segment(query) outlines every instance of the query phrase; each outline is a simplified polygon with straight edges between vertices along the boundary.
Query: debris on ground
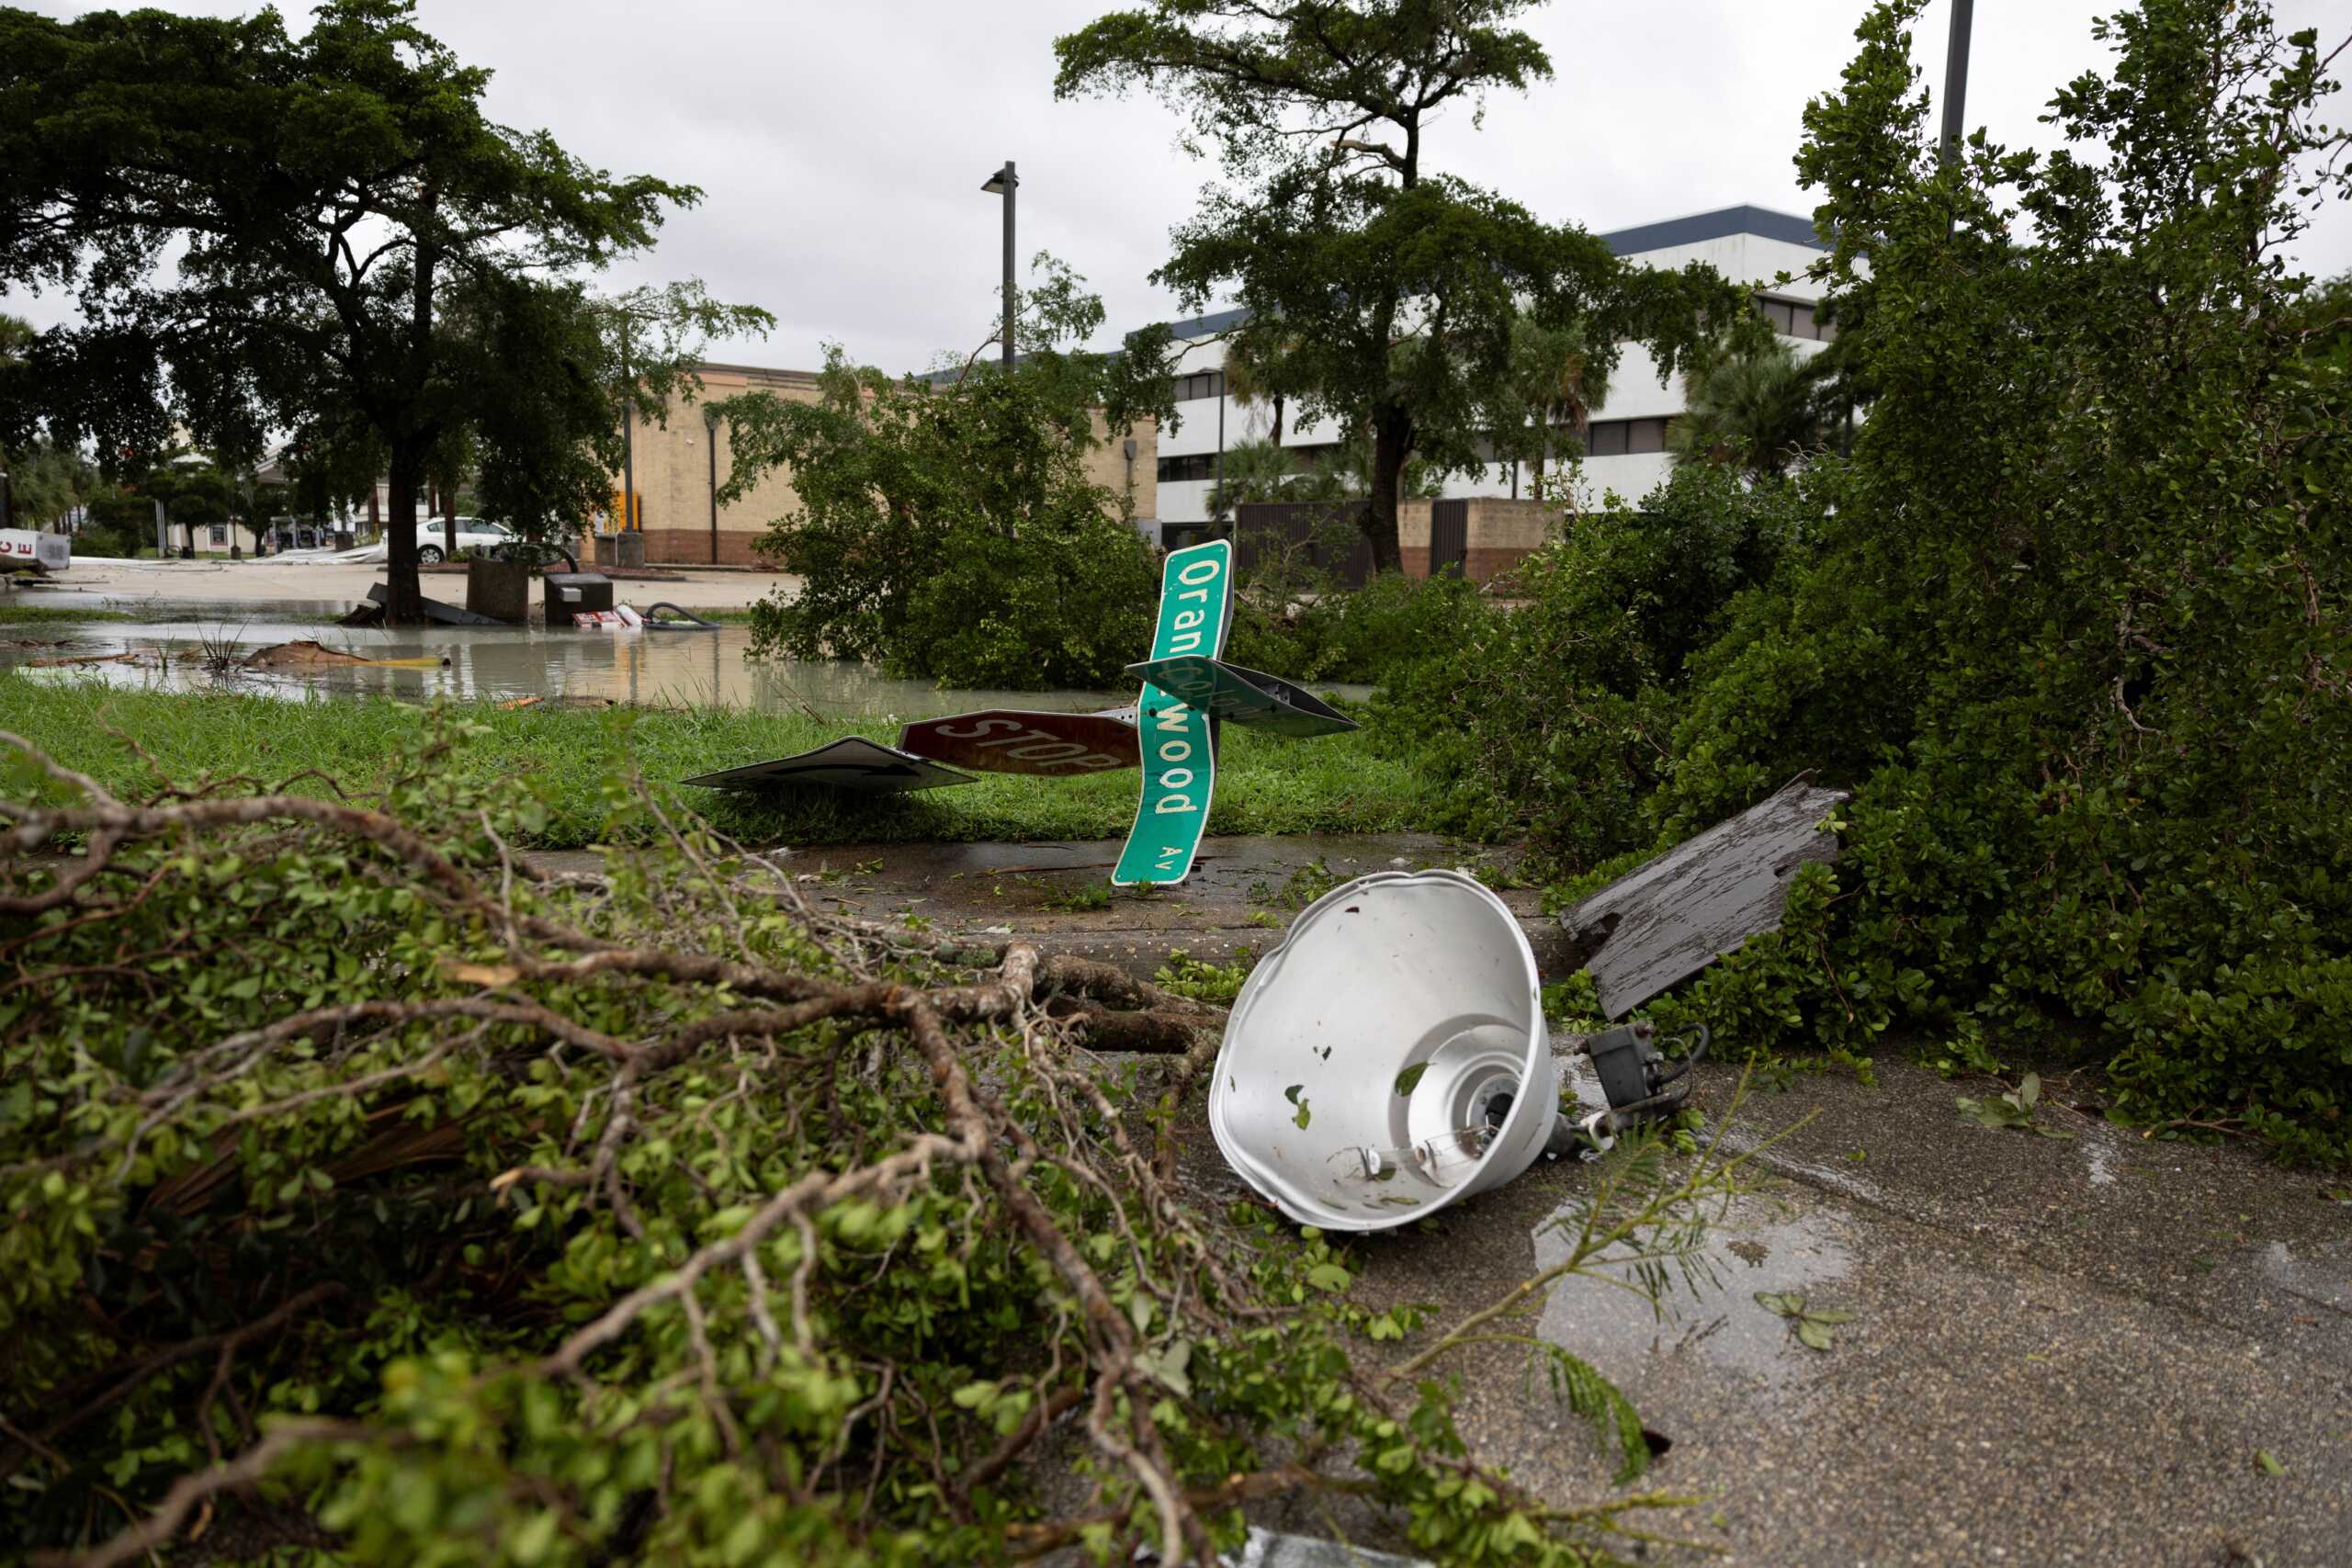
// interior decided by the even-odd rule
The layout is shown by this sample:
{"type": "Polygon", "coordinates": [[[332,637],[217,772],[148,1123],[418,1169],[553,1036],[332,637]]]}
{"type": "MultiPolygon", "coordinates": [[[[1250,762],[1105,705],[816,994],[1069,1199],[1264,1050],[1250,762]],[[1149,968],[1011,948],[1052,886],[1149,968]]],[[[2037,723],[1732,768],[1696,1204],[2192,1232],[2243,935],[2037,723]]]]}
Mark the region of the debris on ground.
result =
{"type": "Polygon", "coordinates": [[[448,660],[442,656],[384,659],[370,658],[330,648],[311,639],[300,639],[260,648],[240,661],[244,668],[266,670],[356,666],[401,668],[435,668],[447,665],[448,660]]]}
{"type": "Polygon", "coordinates": [[[1792,878],[1804,864],[1835,862],[1839,843],[1824,820],[1850,795],[1845,791],[1817,787],[1801,776],[1770,797],[1654,859],[1566,910],[1559,919],[1581,962],[1592,973],[1604,1015],[1614,1019],[1696,974],[1753,937],[1778,928],[1792,878]]]}

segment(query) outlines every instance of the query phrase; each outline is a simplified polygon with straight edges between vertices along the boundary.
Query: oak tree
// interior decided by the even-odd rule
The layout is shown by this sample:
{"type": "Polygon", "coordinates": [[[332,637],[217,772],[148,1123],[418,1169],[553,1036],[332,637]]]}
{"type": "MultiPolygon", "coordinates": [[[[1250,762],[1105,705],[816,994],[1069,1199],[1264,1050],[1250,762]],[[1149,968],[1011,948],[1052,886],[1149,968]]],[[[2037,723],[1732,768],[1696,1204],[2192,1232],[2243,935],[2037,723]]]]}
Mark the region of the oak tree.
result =
{"type": "Polygon", "coordinates": [[[81,321],[43,333],[34,348],[36,399],[0,409],[0,425],[47,424],[53,436],[153,452],[175,421],[210,448],[257,452],[270,433],[291,433],[298,449],[347,471],[355,453],[380,456],[389,478],[390,616],[417,616],[416,505],[422,484],[454,443],[476,442],[506,491],[537,498],[580,486],[582,446],[616,426],[622,395],[588,353],[580,276],[650,243],[667,208],[695,203],[695,187],[591,168],[542,131],[500,126],[482,108],[490,72],[465,63],[415,24],[412,0],[326,0],[299,39],[271,9],[236,19],[98,11],[69,22],[0,9],[0,287],[64,289],[74,298],[81,321]]]}
{"type": "Polygon", "coordinates": [[[1523,318],[1547,329],[1581,331],[1603,377],[1627,340],[1649,344],[1664,374],[1673,374],[1702,339],[1702,314],[1731,321],[1740,312],[1737,294],[1707,267],[1667,273],[1631,266],[1579,226],[1545,222],[1517,203],[1432,167],[1427,140],[1448,112],[1477,110],[1491,91],[1523,91],[1552,74],[1543,47],[1510,22],[1533,0],[1152,0],[1057,39],[1058,96],[1153,92],[1188,117],[1187,150],[1214,146],[1232,184],[1208,187],[1194,216],[1173,232],[1173,255],[1154,276],[1195,309],[1227,294],[1249,312],[1230,341],[1253,368],[1260,395],[1283,398],[1304,421],[1325,418],[1370,440],[1374,457],[1367,529],[1377,569],[1400,570],[1396,527],[1400,476],[1415,456],[1447,472],[1483,468],[1512,393],[1514,329],[1523,318]]]}

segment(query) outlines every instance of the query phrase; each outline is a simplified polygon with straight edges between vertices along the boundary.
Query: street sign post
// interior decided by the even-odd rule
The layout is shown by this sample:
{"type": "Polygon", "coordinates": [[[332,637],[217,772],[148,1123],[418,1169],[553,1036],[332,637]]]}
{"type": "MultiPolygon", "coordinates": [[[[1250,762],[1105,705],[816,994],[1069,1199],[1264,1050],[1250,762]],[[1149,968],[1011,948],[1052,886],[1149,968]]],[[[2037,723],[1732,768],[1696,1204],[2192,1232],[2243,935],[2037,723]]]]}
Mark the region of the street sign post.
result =
{"type": "MultiPolygon", "coordinates": [[[[1215,779],[1215,719],[1155,684],[1146,683],[1138,705],[1144,775],[1137,814],[1111,880],[1116,886],[1181,882],[1189,872],[1205,826],[1215,779]]],[[[1151,653],[1154,660],[1197,654],[1213,659],[1222,652],[1231,622],[1232,552],[1229,541],[1215,540],[1170,552],[1163,563],[1162,594],[1151,653]]]]}

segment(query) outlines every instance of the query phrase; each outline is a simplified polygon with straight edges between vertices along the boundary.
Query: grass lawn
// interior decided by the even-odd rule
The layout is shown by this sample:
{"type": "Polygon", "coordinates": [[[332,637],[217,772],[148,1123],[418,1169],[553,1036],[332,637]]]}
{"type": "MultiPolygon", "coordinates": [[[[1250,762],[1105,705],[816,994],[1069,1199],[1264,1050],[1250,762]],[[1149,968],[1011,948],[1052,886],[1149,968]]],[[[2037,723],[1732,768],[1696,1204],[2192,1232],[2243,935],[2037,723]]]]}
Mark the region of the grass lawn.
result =
{"type": "MultiPolygon", "coordinates": [[[[125,794],[153,791],[160,780],[121,738],[133,738],[170,782],[190,788],[206,777],[246,776],[270,784],[315,767],[353,793],[372,789],[418,750],[428,732],[430,710],[384,698],[300,700],[226,693],[190,694],[127,691],[92,682],[53,683],[0,671],[0,728],[24,737],[62,763],[125,794]]],[[[445,704],[442,713],[469,729],[450,764],[477,777],[518,777],[541,795],[552,811],[540,847],[578,847],[601,841],[601,781],[635,764],[648,781],[669,784],[693,774],[790,754],[853,732],[895,741],[895,729],[721,708],[679,711],[537,707],[508,711],[485,704],[445,704]]],[[[983,774],[977,784],[879,800],[821,789],[757,795],[685,788],[679,795],[719,829],[759,845],[871,841],[1117,838],[1128,829],[1137,799],[1138,773],[1131,771],[1063,780],[983,774]]],[[[1408,762],[1374,756],[1361,734],[1293,741],[1226,726],[1208,831],[1221,834],[1412,830],[1430,820],[1428,787],[1408,762]]],[[[292,787],[324,794],[315,779],[292,787]]]]}
{"type": "Polygon", "coordinates": [[[0,626],[35,626],[76,622],[124,622],[135,618],[127,613],[74,606],[0,602],[0,626]]]}

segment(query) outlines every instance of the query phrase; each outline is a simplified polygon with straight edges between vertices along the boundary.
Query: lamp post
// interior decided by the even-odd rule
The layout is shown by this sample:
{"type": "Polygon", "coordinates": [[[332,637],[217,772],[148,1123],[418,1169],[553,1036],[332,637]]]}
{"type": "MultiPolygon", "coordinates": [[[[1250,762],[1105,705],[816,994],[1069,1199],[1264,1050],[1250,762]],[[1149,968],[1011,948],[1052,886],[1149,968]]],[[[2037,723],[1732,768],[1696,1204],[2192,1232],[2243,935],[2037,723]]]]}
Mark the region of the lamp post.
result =
{"type": "Polygon", "coordinates": [[[1015,296],[1015,192],[1019,183],[1012,160],[1007,160],[1001,169],[989,176],[981,188],[1002,197],[1002,336],[1001,354],[1003,367],[1009,372],[1014,364],[1015,296]]]}

